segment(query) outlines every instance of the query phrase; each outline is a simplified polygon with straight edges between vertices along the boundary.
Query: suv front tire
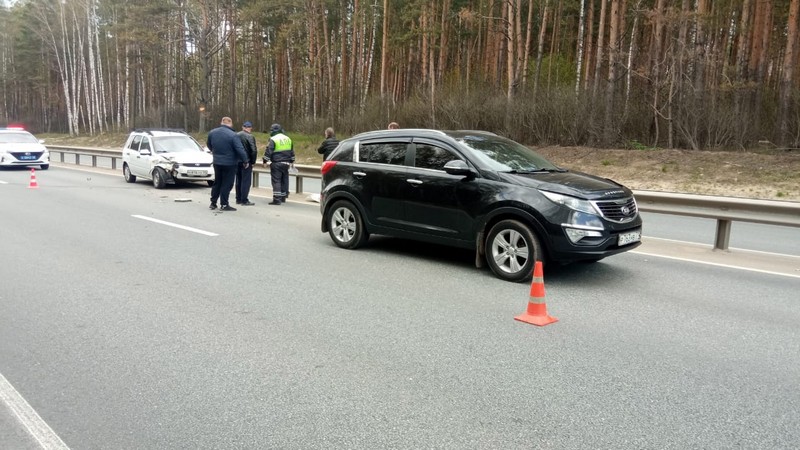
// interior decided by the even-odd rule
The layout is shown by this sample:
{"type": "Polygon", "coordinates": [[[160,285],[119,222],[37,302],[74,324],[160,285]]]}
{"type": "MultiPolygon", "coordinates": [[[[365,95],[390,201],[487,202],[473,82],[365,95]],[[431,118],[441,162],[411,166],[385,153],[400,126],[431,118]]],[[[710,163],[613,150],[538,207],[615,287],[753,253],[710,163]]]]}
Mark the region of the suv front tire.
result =
{"type": "Polygon", "coordinates": [[[488,264],[497,277],[512,282],[519,282],[531,278],[535,260],[543,260],[542,248],[534,232],[522,222],[515,220],[502,220],[492,227],[487,237],[486,244],[486,259],[488,264]]]}

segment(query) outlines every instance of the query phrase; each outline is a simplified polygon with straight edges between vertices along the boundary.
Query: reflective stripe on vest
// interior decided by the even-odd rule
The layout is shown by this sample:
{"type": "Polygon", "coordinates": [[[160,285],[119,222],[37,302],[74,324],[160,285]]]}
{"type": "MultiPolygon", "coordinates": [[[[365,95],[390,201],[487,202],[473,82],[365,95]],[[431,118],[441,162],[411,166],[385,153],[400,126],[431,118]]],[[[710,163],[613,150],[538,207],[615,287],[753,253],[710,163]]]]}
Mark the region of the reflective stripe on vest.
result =
{"type": "Polygon", "coordinates": [[[269,138],[275,143],[274,152],[278,152],[292,150],[292,140],[287,136],[283,134],[277,134],[269,138]]]}

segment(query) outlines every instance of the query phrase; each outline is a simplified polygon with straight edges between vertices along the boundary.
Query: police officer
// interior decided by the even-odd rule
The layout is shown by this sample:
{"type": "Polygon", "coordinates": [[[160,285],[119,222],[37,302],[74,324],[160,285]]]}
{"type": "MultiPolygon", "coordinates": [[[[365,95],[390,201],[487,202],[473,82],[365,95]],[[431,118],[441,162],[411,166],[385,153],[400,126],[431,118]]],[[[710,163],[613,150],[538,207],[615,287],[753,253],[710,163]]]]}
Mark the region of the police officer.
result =
{"type": "Polygon", "coordinates": [[[273,201],[268,205],[279,205],[285,202],[288,196],[289,182],[289,169],[295,160],[295,155],[292,141],[285,133],[280,124],[276,123],[271,125],[270,130],[270,139],[263,158],[263,166],[270,166],[271,179],[273,192],[273,201]]]}

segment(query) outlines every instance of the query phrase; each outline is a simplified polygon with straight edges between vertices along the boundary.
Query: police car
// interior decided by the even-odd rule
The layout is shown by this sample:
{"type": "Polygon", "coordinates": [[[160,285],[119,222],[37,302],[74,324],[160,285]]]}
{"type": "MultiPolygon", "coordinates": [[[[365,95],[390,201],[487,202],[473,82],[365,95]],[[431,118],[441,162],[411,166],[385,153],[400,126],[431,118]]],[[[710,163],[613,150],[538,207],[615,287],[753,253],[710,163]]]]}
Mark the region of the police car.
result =
{"type": "Polygon", "coordinates": [[[179,181],[199,181],[206,182],[209,186],[213,185],[215,174],[213,166],[213,156],[207,151],[193,138],[182,130],[170,129],[137,129],[130,134],[122,150],[123,164],[122,170],[125,180],[130,183],[134,183],[139,178],[151,180],[156,189],[162,189],[168,184],[175,184],[179,181]]]}
{"type": "Polygon", "coordinates": [[[0,167],[5,167],[20,166],[24,167],[31,166],[39,166],[41,170],[47,170],[49,167],[50,157],[48,149],[43,145],[44,141],[38,139],[29,132],[20,127],[10,127],[6,128],[0,128],[0,167]]]}

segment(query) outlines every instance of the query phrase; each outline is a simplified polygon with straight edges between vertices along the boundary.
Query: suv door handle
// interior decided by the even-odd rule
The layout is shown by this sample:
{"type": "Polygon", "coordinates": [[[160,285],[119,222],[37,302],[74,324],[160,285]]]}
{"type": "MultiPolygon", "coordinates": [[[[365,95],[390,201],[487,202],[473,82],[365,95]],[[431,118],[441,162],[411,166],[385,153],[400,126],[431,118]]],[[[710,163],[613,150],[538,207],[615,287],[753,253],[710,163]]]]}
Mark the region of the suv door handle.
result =
{"type": "Polygon", "coordinates": [[[411,184],[414,185],[422,185],[423,183],[423,181],[415,179],[407,179],[406,181],[411,184]]]}
{"type": "Polygon", "coordinates": [[[353,172],[353,176],[360,178],[366,177],[366,173],[362,172],[353,172]]]}

